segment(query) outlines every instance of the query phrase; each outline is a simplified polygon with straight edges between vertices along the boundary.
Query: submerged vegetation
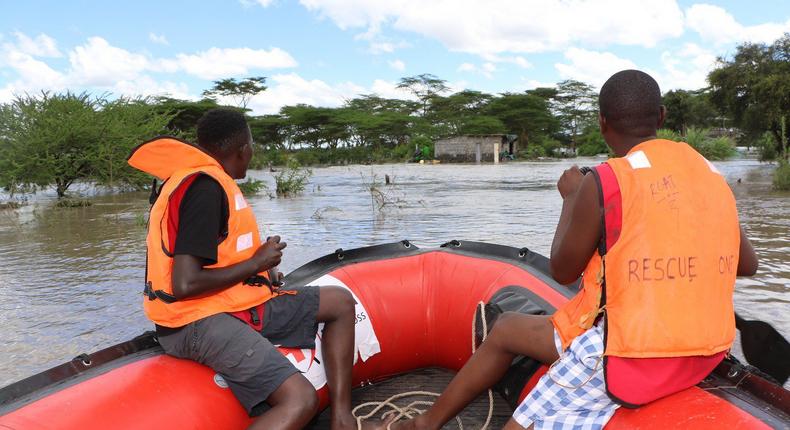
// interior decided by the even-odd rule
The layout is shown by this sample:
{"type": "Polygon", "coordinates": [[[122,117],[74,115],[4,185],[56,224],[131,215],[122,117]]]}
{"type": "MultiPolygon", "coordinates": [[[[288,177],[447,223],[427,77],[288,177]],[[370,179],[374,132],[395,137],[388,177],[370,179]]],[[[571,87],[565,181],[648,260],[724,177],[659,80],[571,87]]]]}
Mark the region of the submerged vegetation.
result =
{"type": "Polygon", "coordinates": [[[252,178],[248,178],[246,181],[237,183],[239,188],[245,196],[251,196],[267,190],[268,188],[264,181],[252,178]]]}
{"type": "Polygon", "coordinates": [[[312,175],[312,171],[303,167],[296,159],[291,159],[283,170],[275,175],[276,191],[277,196],[288,197],[299,194],[304,191],[309,179],[312,175]]]}

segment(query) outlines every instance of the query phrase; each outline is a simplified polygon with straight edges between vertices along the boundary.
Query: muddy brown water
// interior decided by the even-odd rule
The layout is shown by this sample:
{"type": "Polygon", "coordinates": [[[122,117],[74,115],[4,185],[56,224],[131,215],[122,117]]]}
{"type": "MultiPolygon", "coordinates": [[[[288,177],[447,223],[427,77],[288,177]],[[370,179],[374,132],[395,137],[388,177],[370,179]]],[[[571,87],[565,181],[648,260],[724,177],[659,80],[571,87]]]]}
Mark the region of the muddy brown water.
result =
{"type": "MultiPolygon", "coordinates": [[[[280,234],[288,243],[281,269],[285,273],[311,260],[340,248],[350,248],[409,239],[421,247],[433,247],[452,239],[476,240],[528,248],[544,254],[548,253],[561,204],[555,185],[557,179],[570,164],[593,165],[602,160],[581,158],[572,161],[524,162],[495,165],[422,165],[408,164],[317,168],[303,195],[288,199],[270,198],[264,193],[249,199],[259,220],[262,236],[280,234]],[[384,197],[377,201],[371,197],[370,184],[375,178],[384,197]],[[385,175],[389,175],[395,185],[383,186],[385,175]]],[[[0,387],[85,353],[90,352],[131,338],[153,327],[141,310],[145,230],[140,221],[148,206],[146,193],[106,194],[85,188],[79,191],[92,193],[93,206],[81,208],[54,208],[54,193],[39,193],[22,209],[0,212],[0,387]]],[[[746,159],[715,163],[735,191],[742,222],[760,257],[760,269],[755,277],[737,280],[735,307],[745,317],[768,321],[790,339],[790,193],[772,192],[770,184],[773,166],[746,159]]],[[[250,174],[274,187],[272,173],[255,171],[250,174]]]]}

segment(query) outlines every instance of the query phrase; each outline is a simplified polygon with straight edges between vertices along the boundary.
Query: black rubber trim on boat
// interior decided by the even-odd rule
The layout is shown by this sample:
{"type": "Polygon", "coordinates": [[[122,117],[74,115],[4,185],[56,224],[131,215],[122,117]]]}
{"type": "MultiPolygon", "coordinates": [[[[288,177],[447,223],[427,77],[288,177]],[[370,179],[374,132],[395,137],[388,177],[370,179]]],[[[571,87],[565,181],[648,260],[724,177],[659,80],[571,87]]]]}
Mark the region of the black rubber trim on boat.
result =
{"type": "Polygon", "coordinates": [[[118,368],[131,362],[163,353],[157,342],[154,332],[150,331],[138,336],[133,339],[101,350],[91,354],[81,354],[70,361],[6,386],[0,389],[0,415],[2,415],[68,387],[118,368]]]}

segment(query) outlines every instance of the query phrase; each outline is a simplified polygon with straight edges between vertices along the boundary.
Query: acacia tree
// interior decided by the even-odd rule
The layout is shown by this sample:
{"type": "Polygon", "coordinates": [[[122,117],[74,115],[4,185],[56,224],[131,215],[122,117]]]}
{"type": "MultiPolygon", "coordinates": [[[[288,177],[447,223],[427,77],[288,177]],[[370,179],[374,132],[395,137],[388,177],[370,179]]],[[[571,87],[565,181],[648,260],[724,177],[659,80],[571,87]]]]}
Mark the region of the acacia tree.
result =
{"type": "Polygon", "coordinates": [[[66,192],[75,181],[84,180],[115,186],[141,187],[145,182],[142,174],[136,174],[126,163],[126,158],[131,148],[154,135],[161,134],[172,117],[172,113],[160,113],[151,108],[147,99],[121,99],[109,101],[103,96],[93,98],[86,93],[52,94],[45,92],[37,97],[27,95],[19,97],[2,109],[2,134],[0,156],[0,186],[11,192],[24,191],[34,191],[38,188],[54,185],[59,198],[64,196],[66,192]]]}
{"type": "Polygon", "coordinates": [[[565,131],[568,135],[570,142],[571,149],[575,150],[576,144],[576,140],[585,126],[594,121],[597,113],[597,95],[592,86],[583,82],[572,80],[565,80],[557,83],[557,92],[553,100],[554,107],[558,117],[565,131]]]}
{"type": "Polygon", "coordinates": [[[532,93],[504,93],[499,97],[493,99],[487,108],[487,112],[501,120],[504,124],[508,131],[519,135],[520,142],[524,145],[528,145],[529,139],[537,135],[550,135],[559,125],[556,119],[550,112],[548,100],[532,93]]]}
{"type": "Polygon", "coordinates": [[[422,116],[425,117],[428,111],[428,105],[433,98],[449,90],[449,87],[446,85],[447,81],[443,80],[432,74],[422,74],[415,76],[402,78],[396,87],[400,89],[406,89],[417,97],[422,104],[422,116]]]}
{"type": "Polygon", "coordinates": [[[783,142],[790,139],[788,127],[782,127],[783,122],[787,122],[790,115],[790,32],[786,34],[771,45],[747,43],[738,46],[732,59],[719,58],[718,67],[709,73],[708,78],[711,85],[711,100],[720,110],[732,116],[734,123],[751,138],[755,138],[767,131],[773,136],[778,152],[783,153],[783,142]]]}
{"type": "Polygon", "coordinates": [[[202,96],[213,98],[218,96],[229,97],[233,99],[237,106],[246,109],[250,99],[255,95],[260,93],[268,88],[264,85],[266,77],[249,77],[239,81],[234,78],[229,78],[215,81],[211,89],[203,90],[202,96]]]}

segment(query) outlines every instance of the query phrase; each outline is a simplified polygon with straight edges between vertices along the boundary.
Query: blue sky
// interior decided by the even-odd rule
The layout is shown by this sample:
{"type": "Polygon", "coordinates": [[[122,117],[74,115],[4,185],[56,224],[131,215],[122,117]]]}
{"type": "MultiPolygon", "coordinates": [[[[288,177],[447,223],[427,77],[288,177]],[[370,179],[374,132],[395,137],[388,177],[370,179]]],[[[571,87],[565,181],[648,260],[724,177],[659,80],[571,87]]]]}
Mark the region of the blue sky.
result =
{"type": "Polygon", "coordinates": [[[44,90],[106,92],[116,95],[168,95],[194,99],[215,80],[229,77],[266,76],[269,89],[249,103],[255,113],[275,113],[284,104],[306,103],[334,107],[361,93],[377,93],[386,97],[407,97],[394,88],[399,78],[428,72],[447,80],[454,90],[469,88],[491,93],[512,92],[553,84],[564,79],[578,79],[599,87],[613,71],[636,67],[650,72],[664,89],[702,87],[717,57],[731,55],[739,41],[770,42],[790,30],[790,0],[726,1],[622,0],[269,0],[103,2],[99,1],[37,1],[13,2],[5,0],[0,15],[0,101],[8,101],[16,94],[44,90]]]}

